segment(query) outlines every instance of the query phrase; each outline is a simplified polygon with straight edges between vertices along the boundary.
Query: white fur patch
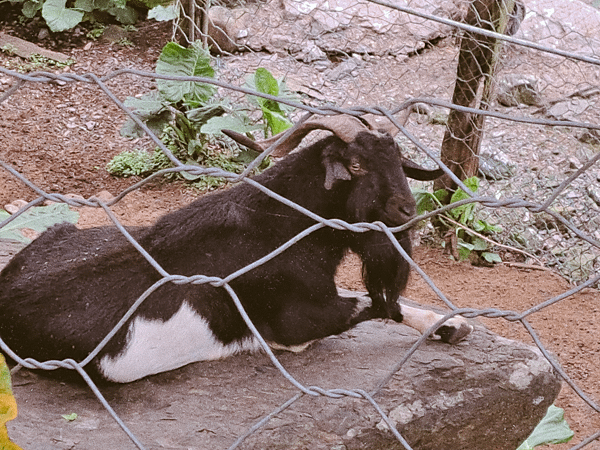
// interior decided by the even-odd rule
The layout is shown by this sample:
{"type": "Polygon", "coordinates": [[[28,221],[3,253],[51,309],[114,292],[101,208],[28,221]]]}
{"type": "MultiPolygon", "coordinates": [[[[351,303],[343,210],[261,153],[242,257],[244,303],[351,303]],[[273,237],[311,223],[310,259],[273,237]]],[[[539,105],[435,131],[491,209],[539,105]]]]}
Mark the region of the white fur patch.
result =
{"type": "Polygon", "coordinates": [[[101,359],[99,364],[101,373],[109,380],[121,383],[130,382],[151,375],[175,369],[193,362],[223,358],[244,351],[254,351],[260,349],[260,345],[254,337],[248,338],[243,341],[225,345],[218,341],[209,327],[208,322],[195,311],[184,301],[178,312],[165,322],[158,320],[147,320],[137,317],[132,323],[129,330],[125,349],[115,357],[106,356],[101,359]]]}

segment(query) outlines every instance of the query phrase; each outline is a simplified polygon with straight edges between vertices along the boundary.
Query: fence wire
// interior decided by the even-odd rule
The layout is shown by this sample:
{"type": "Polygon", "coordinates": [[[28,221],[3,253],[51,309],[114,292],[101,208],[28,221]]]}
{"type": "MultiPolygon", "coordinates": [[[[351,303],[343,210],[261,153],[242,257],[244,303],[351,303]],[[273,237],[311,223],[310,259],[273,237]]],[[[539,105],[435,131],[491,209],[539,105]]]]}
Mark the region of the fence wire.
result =
{"type": "MultiPolygon", "coordinates": [[[[0,67],[0,71],[14,82],[0,97],[0,104],[16,94],[27,83],[53,84],[57,82],[97,87],[146,132],[152,144],[159,147],[175,165],[133,185],[107,203],[93,197],[83,200],[48,192],[35,185],[7,163],[0,160],[1,167],[36,192],[39,197],[0,224],[1,229],[30,208],[47,200],[66,203],[72,207],[91,206],[102,208],[114,224],[163,277],[150,287],[85,360],[41,361],[19,358],[0,340],[2,351],[26,368],[52,370],[60,367],[76,370],[116,422],[139,449],[146,448],[111,407],[85,371],[85,366],[95,357],[151,293],[166,283],[208,284],[225,289],[273,364],[299,392],[262,418],[228,448],[235,449],[272,419],[305,396],[365,399],[376,411],[406,450],[411,448],[373,396],[401,369],[428,336],[427,332],[420,338],[372,392],[305,386],[289,373],[259,335],[229,282],[280,254],[311,233],[324,227],[361,232],[372,230],[382,232],[451,311],[437,325],[454,316],[498,318],[521,324],[559,375],[594,412],[594,418],[600,417],[600,405],[573,381],[542,342],[527,318],[587,288],[600,286],[600,195],[597,191],[600,178],[600,112],[596,99],[600,92],[597,82],[600,77],[600,45],[582,24],[566,48],[558,46],[552,18],[543,17],[547,24],[535,41],[519,35],[509,36],[475,28],[433,3],[421,2],[410,8],[378,0],[363,2],[315,3],[315,7],[303,9],[307,4],[289,1],[284,9],[274,9],[273,3],[237,5],[241,17],[251,18],[234,36],[211,18],[194,26],[196,36],[208,37],[209,23],[222,29],[231,45],[251,51],[244,61],[223,48],[220,62],[223,75],[220,80],[197,77],[171,77],[134,69],[122,69],[105,75],[38,72],[24,75],[0,67]],[[244,88],[242,82],[252,66],[260,65],[288,79],[288,83],[304,95],[303,102],[283,101],[303,114],[375,114],[388,117],[400,131],[398,140],[410,157],[427,165],[444,167],[449,177],[469,195],[468,199],[423,215],[401,227],[389,228],[381,223],[352,224],[336,219],[324,219],[247,178],[252,166],[241,175],[220,170],[183,164],[123,103],[106,84],[122,77],[151,80],[160,79],[201,82],[215,85],[227,95],[250,94],[273,100],[282,100],[244,88]],[[124,197],[166,173],[185,171],[193,175],[220,176],[231,182],[245,182],[315,220],[315,224],[260,260],[222,279],[201,274],[187,277],[167,273],[129,234],[110,209],[124,197]],[[528,253],[526,264],[540,263],[557,269],[574,284],[571,289],[521,312],[457,307],[397,243],[392,234],[464,204],[479,203],[487,220],[502,225],[502,243],[528,253]],[[448,102],[454,81],[447,65],[456,63],[458,49],[449,45],[443,55],[433,55],[414,62],[411,56],[424,53],[444,37],[455,39],[458,31],[479,33],[506,42],[495,78],[497,83],[518,73],[517,86],[526,85],[534,93],[532,103],[495,103],[475,108],[448,102]],[[472,193],[441,160],[439,151],[449,110],[486,116],[486,136],[481,145],[482,184],[479,192],[472,193]],[[421,105],[416,122],[400,123],[394,117],[416,104],[421,105]],[[439,73],[429,85],[419,82],[419,71],[439,73]],[[400,39],[397,33],[406,28],[412,29],[412,39],[400,39]],[[373,20],[366,32],[360,17],[373,20]],[[256,28],[261,22],[271,24],[271,28],[256,28]],[[384,99],[374,106],[368,98],[384,99]]],[[[579,441],[572,450],[591,446],[600,436],[600,429],[579,441]]],[[[185,15],[173,27],[189,34],[185,15]]],[[[425,228],[420,231],[421,239],[433,239],[433,229],[425,228]]],[[[530,11],[525,14],[526,19],[544,12],[530,11]]],[[[197,12],[207,8],[206,4],[197,5],[197,12]]]]}
{"type": "MultiPolygon", "coordinates": [[[[600,68],[600,41],[597,30],[600,26],[597,10],[581,2],[573,7],[554,5],[549,7],[542,2],[517,2],[508,34],[478,28],[469,22],[468,2],[413,0],[406,5],[382,0],[357,2],[347,0],[306,2],[289,0],[280,4],[197,1],[180,3],[181,17],[174,24],[174,36],[189,41],[189,35],[204,39],[224,55],[243,49],[256,56],[244,58],[246,69],[240,70],[234,59],[223,58],[224,72],[234,84],[260,65],[286,78],[289,85],[305,95],[305,103],[316,106],[334,105],[348,107],[369,104],[368,98],[380,99],[379,105],[391,109],[411,97],[448,98],[455,83],[455,72],[446,68],[455,66],[458,48],[450,42],[466,33],[499,40],[505,44],[490,84],[497,86],[498,102],[482,105],[482,109],[504,111],[512,116],[516,110],[532,117],[597,124],[600,68]],[[440,45],[445,51],[429,51],[440,45]]],[[[480,149],[481,169],[486,178],[481,189],[489,195],[517,196],[537,201],[548,196],[565,178],[595,154],[600,143],[600,135],[594,127],[559,128],[542,135],[534,128],[516,129],[512,121],[487,120],[480,149]],[[540,161],[552,161],[540,166],[540,161]]],[[[597,249],[570,240],[553,221],[540,216],[515,214],[511,211],[489,212],[490,219],[503,224],[502,240],[507,244],[535,254],[546,266],[555,267],[572,282],[579,282],[600,267],[597,249]]],[[[594,168],[571,183],[570,195],[557,198],[552,207],[599,240],[600,236],[600,190],[597,186],[600,175],[594,168]]],[[[420,140],[433,148],[440,148],[444,130],[442,126],[430,126],[447,120],[447,108],[436,105],[423,111],[413,131],[420,140]]],[[[473,3],[492,4],[483,0],[473,3]]]]}

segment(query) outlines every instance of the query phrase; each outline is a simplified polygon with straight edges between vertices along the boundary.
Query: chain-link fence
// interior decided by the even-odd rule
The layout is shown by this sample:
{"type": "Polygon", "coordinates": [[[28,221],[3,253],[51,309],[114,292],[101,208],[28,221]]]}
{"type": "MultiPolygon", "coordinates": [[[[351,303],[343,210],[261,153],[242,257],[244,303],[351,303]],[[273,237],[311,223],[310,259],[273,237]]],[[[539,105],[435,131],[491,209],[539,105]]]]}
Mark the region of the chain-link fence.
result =
{"type": "MultiPolygon", "coordinates": [[[[204,28],[192,25],[189,15],[190,5],[182,5],[181,19],[175,22],[174,35],[184,38],[190,29],[223,54],[240,49],[249,50],[253,56],[244,57],[245,68],[237,67],[235,59],[223,58],[223,72],[232,83],[242,79],[255,67],[263,66],[285,79],[293,89],[303,93],[305,103],[313,106],[334,105],[342,107],[370,104],[369,98],[379,98],[378,106],[392,109],[408,99],[436,100],[411,122],[413,134],[424,144],[438,152],[442,145],[449,110],[435,101],[451,99],[455,84],[460,35],[472,31],[468,14],[469,2],[437,2],[417,1],[404,5],[381,2],[303,2],[289,1],[282,4],[249,4],[226,10],[218,6],[203,12],[211,3],[194,3],[195,18],[203,18],[204,28]]],[[[491,117],[486,120],[478,150],[481,160],[479,173],[485,177],[480,192],[499,197],[517,196],[533,201],[549,198],[558,186],[597,153],[600,139],[594,127],[598,122],[598,15],[597,10],[582,3],[573,8],[564,5],[553,9],[540,2],[524,5],[517,1],[510,12],[505,36],[499,38],[505,43],[491,77],[492,96],[483,100],[483,109],[511,116],[518,115],[528,119],[518,123],[491,117]]],[[[556,268],[571,281],[579,283],[600,267],[599,256],[594,246],[570,239],[571,234],[545,214],[529,214],[524,217],[509,213],[490,212],[490,220],[503,224],[500,242],[533,254],[527,260],[556,268]]],[[[558,195],[551,205],[552,210],[570,220],[596,240],[600,239],[598,212],[600,201],[598,169],[593,167],[573,180],[569,194],[558,195]]]]}
{"type": "MultiPolygon", "coordinates": [[[[555,267],[576,285],[570,291],[540,302],[524,313],[491,309],[459,309],[442,294],[440,298],[457,314],[501,318],[522,323],[545,355],[549,355],[528,321],[528,317],[589,287],[597,286],[600,279],[600,154],[598,88],[600,65],[599,16],[592,7],[580,12],[571,8],[567,18],[559,17],[563,10],[551,12],[536,3],[526,3],[526,13],[511,12],[522,27],[511,36],[488,31],[483,34],[504,42],[493,78],[497,101],[486,100],[473,110],[472,105],[457,106],[449,101],[454,89],[461,33],[476,31],[464,22],[468,4],[418,2],[407,7],[381,2],[296,2],[290,1],[220,7],[224,20],[209,14],[199,21],[194,38],[219,34],[221,54],[219,61],[220,81],[196,77],[191,80],[217,85],[222,95],[257,94],[242,86],[249,72],[264,66],[278,77],[285,77],[290,88],[302,94],[302,102],[289,101],[299,118],[303,113],[359,115],[368,112],[389,117],[400,131],[398,139],[408,156],[427,165],[441,164],[441,146],[448,128],[450,110],[486,116],[483,137],[476,151],[480,155],[479,174],[482,179],[479,191],[469,198],[421,216],[417,222],[445,213],[463,204],[479,203],[481,219],[502,228],[491,239],[501,245],[493,248],[507,258],[516,253],[521,264],[555,267]],[[397,120],[397,116],[415,104],[419,106],[408,121],[397,120]]],[[[40,73],[26,75],[0,69],[15,82],[0,98],[0,104],[16,93],[26,83],[79,83],[83,88],[94,84],[140,126],[146,128],[105,85],[109,80],[125,75],[138,79],[179,79],[131,69],[110,73],[104,76],[40,73]]],[[[347,396],[364,398],[373,405],[405,448],[410,448],[369,393],[362,391],[326,390],[305,386],[294,379],[267,349],[272,362],[298,390],[298,394],[259,421],[230,448],[236,448],[248,436],[304,395],[347,396]]],[[[101,402],[139,448],[144,448],[110,406],[86,374],[84,365],[99,349],[84,361],[41,362],[21,359],[2,343],[2,349],[25,367],[51,369],[58,366],[77,369],[101,402]]],[[[92,200],[78,200],[46,192],[30,184],[40,197],[27,206],[34,206],[46,200],[65,202],[73,206],[101,206],[115,224],[126,233],[110,209],[127,191],[108,204],[92,200]]],[[[143,297],[167,281],[213,283],[227,290],[244,316],[240,302],[226,281],[197,275],[185,279],[168,274],[143,297]]],[[[171,171],[216,175],[238,182],[240,176],[214,169],[178,164],[171,171]]],[[[598,415],[600,405],[569,379],[568,374],[552,358],[548,359],[584,402],[598,415]]],[[[375,229],[388,234],[389,230],[379,224],[356,225],[319,219],[320,226],[332,226],[355,230],[375,229]]],[[[600,429],[581,439],[574,448],[584,448],[600,436],[600,429]]],[[[420,231],[421,239],[439,239],[433,227],[428,225],[420,231]]],[[[3,161],[3,168],[27,184],[27,179],[3,161]]],[[[470,191],[455,175],[447,174],[465,193],[470,191]]],[[[161,141],[152,135],[153,144],[169,152],[161,141]]],[[[428,284],[435,284],[411,262],[428,284]]],[[[189,26],[180,23],[179,27],[189,34],[189,26]]],[[[0,224],[6,226],[16,215],[0,224]]]]}

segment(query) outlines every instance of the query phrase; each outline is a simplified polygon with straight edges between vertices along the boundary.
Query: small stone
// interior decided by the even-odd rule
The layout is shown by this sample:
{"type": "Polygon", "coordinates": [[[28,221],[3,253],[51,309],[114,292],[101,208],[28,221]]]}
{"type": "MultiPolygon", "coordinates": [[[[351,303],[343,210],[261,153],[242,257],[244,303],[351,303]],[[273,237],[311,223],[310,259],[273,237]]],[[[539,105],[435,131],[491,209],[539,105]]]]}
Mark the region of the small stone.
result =
{"type": "Polygon", "coordinates": [[[569,168],[577,170],[578,169],[581,167],[581,162],[575,157],[570,157],[568,158],[569,164],[569,168]]]}
{"type": "Polygon", "coordinates": [[[594,129],[586,129],[576,134],[577,139],[581,142],[592,145],[600,145],[600,130],[594,129]]]}
{"type": "Polygon", "coordinates": [[[105,190],[101,191],[95,195],[96,198],[104,202],[107,202],[113,199],[115,197],[111,193],[105,190]]]}
{"type": "Polygon", "coordinates": [[[542,104],[541,95],[538,88],[538,80],[530,76],[518,74],[509,74],[501,79],[498,84],[497,100],[501,105],[511,107],[517,106],[521,104],[526,105],[538,105],[542,104]]]}
{"type": "Polygon", "coordinates": [[[15,200],[9,204],[5,205],[4,209],[10,214],[14,214],[24,207],[29,203],[22,199],[18,199],[16,200],[15,200]]]}
{"type": "Polygon", "coordinates": [[[589,197],[599,206],[600,206],[600,187],[593,185],[589,185],[586,190],[589,197]]]}
{"type": "Polygon", "coordinates": [[[47,38],[49,36],[49,32],[48,29],[42,27],[38,33],[38,38],[39,40],[43,40],[47,38]]]}

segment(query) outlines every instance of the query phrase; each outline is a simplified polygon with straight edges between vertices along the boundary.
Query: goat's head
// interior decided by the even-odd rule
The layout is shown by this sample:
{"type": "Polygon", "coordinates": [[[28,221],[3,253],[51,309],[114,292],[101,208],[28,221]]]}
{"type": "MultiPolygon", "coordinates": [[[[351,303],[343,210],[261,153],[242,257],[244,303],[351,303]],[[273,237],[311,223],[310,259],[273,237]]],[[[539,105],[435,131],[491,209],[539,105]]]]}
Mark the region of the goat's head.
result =
{"type": "MultiPolygon", "coordinates": [[[[278,145],[271,154],[282,156],[297,147],[303,138],[312,130],[321,129],[332,131],[335,136],[318,142],[322,149],[321,158],[325,170],[324,187],[336,197],[345,199],[345,217],[338,217],[351,222],[371,222],[380,221],[391,227],[403,225],[415,216],[416,204],[409,187],[407,177],[422,180],[433,180],[442,174],[441,169],[427,170],[404,158],[393,138],[388,132],[375,130],[370,123],[351,116],[328,116],[306,121],[290,133],[289,138],[278,145]]],[[[349,247],[359,254],[363,262],[363,275],[366,286],[375,304],[385,305],[386,311],[382,311],[382,316],[393,317],[400,312],[395,302],[407,283],[409,269],[407,263],[387,237],[382,232],[371,231],[352,235],[349,247]]],[[[248,147],[263,151],[278,140],[280,135],[258,143],[231,132],[226,133],[248,147]]],[[[396,239],[409,254],[411,250],[408,232],[395,233],[396,239]]]]}

